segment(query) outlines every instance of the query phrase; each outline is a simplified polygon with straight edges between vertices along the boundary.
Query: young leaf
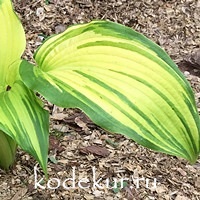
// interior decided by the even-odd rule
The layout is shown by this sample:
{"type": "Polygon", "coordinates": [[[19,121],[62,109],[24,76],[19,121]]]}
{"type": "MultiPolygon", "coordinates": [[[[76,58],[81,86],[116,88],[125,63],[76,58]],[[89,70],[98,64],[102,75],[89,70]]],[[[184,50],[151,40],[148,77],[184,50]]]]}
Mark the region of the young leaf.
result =
{"type": "Polygon", "coordinates": [[[5,90],[6,86],[5,79],[6,79],[6,75],[8,68],[8,66],[16,60],[20,58],[25,49],[26,42],[24,30],[21,23],[18,18],[16,14],[14,12],[10,0],[0,0],[0,25],[1,29],[0,38],[0,49],[1,47],[0,54],[0,92],[5,90]]]}
{"type": "Polygon", "coordinates": [[[16,142],[9,136],[0,130],[0,167],[3,169],[8,170],[10,166],[14,163],[15,159],[16,152],[17,146],[16,142]]]}
{"type": "MultiPolygon", "coordinates": [[[[28,152],[38,160],[46,175],[47,173],[47,163],[48,141],[48,133],[49,129],[48,126],[49,120],[48,114],[41,106],[41,101],[36,97],[34,93],[27,88],[21,80],[19,76],[19,66],[21,62],[20,58],[25,48],[26,43],[24,31],[22,25],[14,11],[10,0],[0,0],[0,27],[1,25],[0,44],[1,49],[0,52],[0,130],[12,138],[9,145],[9,141],[2,144],[8,147],[15,141],[20,145],[22,149],[28,152]]],[[[3,155],[1,158],[1,162],[8,162],[7,166],[10,164],[9,160],[3,160],[6,159],[3,155]]],[[[11,155],[7,159],[12,159],[11,157],[15,155],[10,152],[11,155]]],[[[5,136],[1,133],[1,139],[5,136]]]]}
{"type": "Polygon", "coordinates": [[[19,78],[18,73],[19,66],[22,60],[20,60],[13,63],[8,69],[8,76],[6,80],[8,84],[8,90],[0,93],[0,130],[7,134],[16,141],[19,146],[24,150],[34,156],[41,166],[47,175],[47,164],[49,129],[49,116],[48,112],[44,110],[41,106],[41,102],[32,91],[25,86],[23,82],[19,78]]]}
{"type": "Polygon", "coordinates": [[[39,49],[36,53],[35,57],[38,67],[27,66],[27,63],[23,62],[20,67],[20,73],[23,80],[28,87],[39,92],[51,102],[59,106],[66,107],[76,107],[80,108],[97,124],[105,129],[113,132],[120,133],[134,140],[140,144],[154,150],[182,157],[194,163],[198,157],[200,149],[199,118],[192,90],[189,84],[174,63],[164,51],[157,45],[142,35],[127,27],[112,22],[104,21],[94,21],[90,23],[73,26],[64,32],[48,39],[39,49]]]}

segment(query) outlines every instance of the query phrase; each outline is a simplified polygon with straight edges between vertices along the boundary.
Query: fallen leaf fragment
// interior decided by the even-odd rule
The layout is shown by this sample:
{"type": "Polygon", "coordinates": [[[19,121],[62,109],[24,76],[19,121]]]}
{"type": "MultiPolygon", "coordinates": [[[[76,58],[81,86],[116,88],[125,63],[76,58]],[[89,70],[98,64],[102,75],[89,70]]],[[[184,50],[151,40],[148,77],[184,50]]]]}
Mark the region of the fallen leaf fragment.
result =
{"type": "Polygon", "coordinates": [[[62,152],[64,149],[60,144],[59,140],[54,136],[50,136],[49,139],[49,150],[53,150],[58,152],[62,152]]]}
{"type": "Polygon", "coordinates": [[[183,169],[179,168],[177,168],[177,170],[182,176],[186,176],[187,174],[183,169]]]}
{"type": "Polygon", "coordinates": [[[55,33],[58,34],[64,32],[66,30],[66,26],[65,26],[62,24],[55,26],[55,33]]]}
{"type": "Polygon", "coordinates": [[[37,7],[36,14],[39,18],[39,22],[40,21],[44,20],[45,17],[44,8],[40,7],[38,9],[37,7]]]}
{"type": "Polygon", "coordinates": [[[182,65],[186,65],[189,70],[188,71],[192,70],[193,68],[198,69],[200,69],[200,49],[198,49],[198,50],[191,54],[192,55],[186,56],[186,59],[180,63],[178,64],[182,65]]]}
{"type": "Polygon", "coordinates": [[[157,186],[156,191],[158,194],[161,194],[167,191],[167,188],[165,186],[161,185],[159,186],[157,186]]]}
{"type": "Polygon", "coordinates": [[[87,127],[87,123],[84,122],[80,117],[76,117],[75,119],[75,123],[80,127],[83,129],[81,130],[87,131],[90,129],[87,127]]]}
{"type": "Polygon", "coordinates": [[[53,124],[53,129],[59,132],[65,133],[69,131],[69,128],[66,126],[62,124],[58,124],[58,126],[56,123],[54,126],[53,124]]]}
{"type": "Polygon", "coordinates": [[[110,153],[106,148],[94,145],[90,146],[88,146],[80,149],[80,152],[84,154],[90,154],[90,153],[98,156],[107,157],[110,153]]]}
{"type": "Polygon", "coordinates": [[[93,193],[95,197],[101,197],[103,193],[103,191],[97,190],[96,189],[93,193]]]}

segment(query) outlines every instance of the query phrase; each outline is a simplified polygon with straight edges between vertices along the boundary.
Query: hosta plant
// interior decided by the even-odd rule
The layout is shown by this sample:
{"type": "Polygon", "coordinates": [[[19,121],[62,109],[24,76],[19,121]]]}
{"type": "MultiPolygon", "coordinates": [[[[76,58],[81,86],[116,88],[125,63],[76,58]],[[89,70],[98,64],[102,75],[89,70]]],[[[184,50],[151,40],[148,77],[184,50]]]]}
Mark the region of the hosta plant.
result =
{"type": "Polygon", "coordinates": [[[107,21],[93,21],[89,23],[72,26],[62,33],[48,38],[34,54],[35,65],[21,58],[26,44],[23,27],[14,11],[10,0],[0,0],[0,24],[1,28],[0,43],[0,166],[6,170],[14,161],[17,145],[30,154],[39,162],[43,170],[47,175],[47,163],[49,128],[49,113],[44,109],[41,100],[35,95],[36,91],[46,98],[51,103],[61,107],[72,108],[80,108],[98,125],[107,130],[114,133],[120,133],[142,145],[153,150],[184,158],[193,163],[197,160],[200,149],[200,123],[193,92],[189,84],[170,57],[156,44],[141,34],[129,28],[119,24],[107,21]]]}

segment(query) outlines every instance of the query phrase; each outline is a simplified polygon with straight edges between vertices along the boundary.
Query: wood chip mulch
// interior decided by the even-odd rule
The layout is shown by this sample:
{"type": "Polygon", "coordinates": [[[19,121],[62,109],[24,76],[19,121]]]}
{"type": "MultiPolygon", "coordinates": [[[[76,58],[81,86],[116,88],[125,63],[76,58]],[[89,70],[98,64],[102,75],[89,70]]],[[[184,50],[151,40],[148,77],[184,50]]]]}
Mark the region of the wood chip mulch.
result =
{"type": "MultiPolygon", "coordinates": [[[[35,176],[37,172],[37,180],[45,178],[36,161],[29,155],[19,149],[17,153],[17,162],[9,172],[0,171],[0,199],[5,200],[56,200],[60,199],[67,200],[77,199],[84,200],[141,200],[200,200],[200,159],[193,165],[182,159],[149,150],[120,135],[107,132],[103,130],[90,121],[86,115],[77,109],[66,109],[57,107],[45,101],[46,108],[51,112],[51,129],[48,167],[49,177],[49,188],[46,181],[41,181],[41,187],[35,188],[35,176]],[[75,176],[75,188],[72,183],[73,172],[75,176]],[[93,185],[94,180],[98,181],[99,185],[93,185]],[[118,188],[113,188],[115,183],[118,188]],[[59,183],[60,187],[56,188],[59,183]]],[[[44,37],[64,31],[68,26],[77,23],[88,22],[93,19],[108,19],[131,27],[147,36],[163,47],[178,65],[191,84],[195,94],[197,104],[200,112],[200,1],[192,0],[113,0],[48,0],[41,0],[27,1],[13,0],[15,9],[20,16],[26,32],[27,46],[24,58],[31,60],[35,50],[41,43],[44,37]]]]}

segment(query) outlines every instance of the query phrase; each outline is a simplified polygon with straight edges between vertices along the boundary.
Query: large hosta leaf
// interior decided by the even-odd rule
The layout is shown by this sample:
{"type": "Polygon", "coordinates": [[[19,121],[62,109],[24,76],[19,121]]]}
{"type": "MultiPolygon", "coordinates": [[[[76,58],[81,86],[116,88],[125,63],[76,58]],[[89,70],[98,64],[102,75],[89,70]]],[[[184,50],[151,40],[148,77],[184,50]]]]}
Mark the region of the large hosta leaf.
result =
{"type": "Polygon", "coordinates": [[[25,62],[20,65],[20,73],[23,80],[28,87],[39,92],[51,102],[63,107],[78,107],[85,111],[88,116],[97,124],[109,131],[120,133],[151,149],[182,157],[187,159],[191,162],[195,162],[199,154],[200,139],[199,138],[199,118],[192,90],[187,82],[177,67],[165,52],[158,46],[140,34],[131,29],[115,23],[103,21],[94,21],[87,24],[72,26],[63,33],[50,38],[44,43],[36,53],[35,57],[38,67],[28,66],[25,62]]]}
{"type": "Polygon", "coordinates": [[[48,112],[44,110],[41,106],[41,102],[30,89],[27,88],[22,81],[18,78],[18,67],[21,61],[15,61],[9,68],[8,75],[6,80],[9,84],[7,91],[0,93],[0,130],[7,134],[16,141],[21,148],[35,157],[39,162],[45,173],[47,174],[47,161],[49,129],[49,116],[48,112]]]}
{"type": "Polygon", "coordinates": [[[13,11],[12,5],[10,0],[0,0],[0,92],[4,90],[5,90],[6,86],[5,79],[6,79],[6,75],[8,68],[8,66],[16,60],[20,58],[25,48],[26,43],[24,30],[23,29],[22,25],[17,16],[13,11]]]}

